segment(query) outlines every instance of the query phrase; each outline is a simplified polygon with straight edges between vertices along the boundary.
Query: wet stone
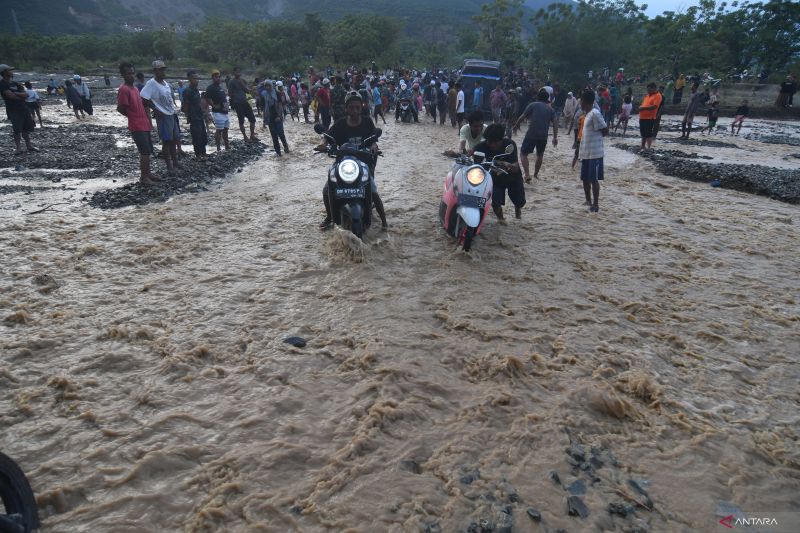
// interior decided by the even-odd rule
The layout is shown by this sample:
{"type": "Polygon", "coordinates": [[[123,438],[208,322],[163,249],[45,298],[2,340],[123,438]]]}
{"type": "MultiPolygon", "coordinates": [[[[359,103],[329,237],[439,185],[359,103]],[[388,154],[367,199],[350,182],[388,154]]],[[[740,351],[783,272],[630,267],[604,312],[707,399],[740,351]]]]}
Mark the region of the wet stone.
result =
{"type": "Polygon", "coordinates": [[[467,473],[461,476],[460,481],[462,484],[469,485],[480,478],[479,470],[475,470],[467,473]]]}
{"type": "Polygon", "coordinates": [[[549,479],[553,481],[556,484],[560,486],[562,484],[560,478],[559,474],[554,470],[549,472],[549,479]]]}
{"type": "Polygon", "coordinates": [[[514,522],[512,514],[506,510],[503,510],[496,514],[495,515],[495,527],[494,531],[497,533],[512,533],[513,527],[514,522]]]}
{"type": "Polygon", "coordinates": [[[418,475],[422,473],[422,469],[416,461],[412,460],[401,460],[400,463],[400,468],[402,469],[418,475]]]}
{"type": "Polygon", "coordinates": [[[622,517],[626,517],[631,514],[635,513],[635,508],[631,504],[623,503],[615,503],[611,502],[613,503],[609,503],[608,512],[613,515],[617,515],[622,517]]]}
{"type": "Polygon", "coordinates": [[[575,495],[582,495],[586,494],[586,485],[581,479],[576,480],[567,487],[568,493],[575,495]]]}
{"type": "Polygon", "coordinates": [[[300,337],[294,336],[284,338],[283,342],[291,345],[297,348],[302,348],[306,346],[306,340],[300,337]]]}
{"type": "Polygon", "coordinates": [[[494,523],[489,519],[483,518],[477,521],[471,522],[468,527],[466,531],[468,533],[495,533],[495,528],[494,523]]]}
{"type": "Polygon", "coordinates": [[[506,481],[504,480],[501,487],[508,501],[512,503],[515,503],[520,501],[519,495],[514,487],[506,481]]]}
{"type": "Polygon", "coordinates": [[[574,459],[579,462],[583,462],[585,459],[585,451],[582,445],[578,443],[573,442],[570,447],[566,451],[567,454],[574,459]]]}
{"type": "Polygon", "coordinates": [[[534,521],[537,522],[541,522],[542,518],[541,513],[537,510],[535,508],[529,507],[526,511],[527,515],[534,521]]]}
{"type": "Polygon", "coordinates": [[[568,513],[571,516],[578,516],[585,519],[589,514],[589,510],[584,503],[580,497],[572,495],[574,496],[569,496],[567,501],[568,513]]]}
{"type": "Polygon", "coordinates": [[[425,524],[421,529],[423,533],[441,533],[442,531],[441,527],[438,522],[437,520],[436,522],[434,522],[429,524],[425,524]]]}

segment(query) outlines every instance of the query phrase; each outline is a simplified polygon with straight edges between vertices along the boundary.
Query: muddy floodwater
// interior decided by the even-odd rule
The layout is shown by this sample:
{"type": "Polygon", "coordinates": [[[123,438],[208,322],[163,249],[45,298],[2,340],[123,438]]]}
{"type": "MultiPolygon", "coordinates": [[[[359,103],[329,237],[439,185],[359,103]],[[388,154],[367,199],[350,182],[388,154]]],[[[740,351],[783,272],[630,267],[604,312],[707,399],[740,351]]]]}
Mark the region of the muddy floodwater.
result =
{"type": "MultiPolygon", "coordinates": [[[[286,124],[291,152],[280,159],[270,152],[202,192],[172,196],[167,202],[108,210],[94,209],[78,198],[82,186],[0,195],[0,450],[19,461],[37,494],[45,532],[538,531],[717,531],[724,516],[800,513],[800,231],[800,207],[788,203],[659,174],[651,162],[612,144],[638,142],[634,120],[626,138],[608,139],[599,214],[587,213],[568,140],[547,148],[541,178],[525,188],[528,200],[521,219],[502,225],[492,216],[467,255],[438,228],[437,210],[448,161],[441,152],[458,144],[451,127],[393,123],[385,129],[377,175],[391,228],[368,231],[363,245],[337,229],[320,233],[321,189],[330,159],[310,152],[318,138],[307,125],[286,124]],[[282,342],[292,335],[308,341],[301,349],[282,342]]],[[[690,150],[718,162],[798,168],[800,147],[757,140],[758,129],[797,139],[797,125],[748,121],[740,137],[714,136],[733,147],[690,146],[690,150]]],[[[670,140],[679,134],[664,130],[655,148],[688,151],[670,140]]]]}

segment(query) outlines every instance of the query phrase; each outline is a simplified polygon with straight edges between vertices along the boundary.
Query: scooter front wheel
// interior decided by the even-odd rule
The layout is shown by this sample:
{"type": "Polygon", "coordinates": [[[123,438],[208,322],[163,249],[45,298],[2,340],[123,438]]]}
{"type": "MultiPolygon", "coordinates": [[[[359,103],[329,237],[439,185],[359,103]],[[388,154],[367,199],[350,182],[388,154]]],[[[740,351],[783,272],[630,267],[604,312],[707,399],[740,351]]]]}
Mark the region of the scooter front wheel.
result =
{"type": "Polygon", "coordinates": [[[465,252],[469,252],[471,248],[472,242],[476,233],[476,228],[472,227],[467,227],[463,230],[462,243],[462,247],[465,252]]]}
{"type": "Polygon", "coordinates": [[[0,532],[29,533],[40,527],[37,506],[33,492],[27,479],[17,464],[11,458],[0,452],[0,498],[5,509],[5,514],[0,514],[0,532]]]}

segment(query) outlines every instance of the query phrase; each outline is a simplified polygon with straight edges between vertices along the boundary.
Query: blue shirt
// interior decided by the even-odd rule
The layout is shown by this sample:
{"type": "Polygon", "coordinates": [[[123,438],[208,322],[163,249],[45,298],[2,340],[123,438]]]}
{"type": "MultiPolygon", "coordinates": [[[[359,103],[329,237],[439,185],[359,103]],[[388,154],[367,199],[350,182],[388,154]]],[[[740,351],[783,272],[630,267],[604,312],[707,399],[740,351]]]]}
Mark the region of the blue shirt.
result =
{"type": "Polygon", "coordinates": [[[483,100],[483,88],[479,86],[475,88],[473,95],[473,107],[480,108],[482,104],[483,100]]]}

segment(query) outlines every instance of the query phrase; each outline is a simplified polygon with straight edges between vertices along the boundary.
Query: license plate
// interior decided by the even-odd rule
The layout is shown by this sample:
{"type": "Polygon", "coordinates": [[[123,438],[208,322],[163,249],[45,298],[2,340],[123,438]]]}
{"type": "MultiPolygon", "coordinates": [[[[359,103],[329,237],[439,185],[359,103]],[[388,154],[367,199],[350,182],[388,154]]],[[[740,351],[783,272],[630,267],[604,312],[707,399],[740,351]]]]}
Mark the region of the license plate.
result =
{"type": "Polygon", "coordinates": [[[338,199],[359,198],[365,198],[365,187],[361,186],[362,187],[344,188],[337,188],[336,192],[336,196],[338,199]]]}
{"type": "Polygon", "coordinates": [[[468,195],[459,194],[458,201],[458,206],[468,207],[472,207],[480,209],[484,208],[486,204],[486,198],[468,195]]]}

